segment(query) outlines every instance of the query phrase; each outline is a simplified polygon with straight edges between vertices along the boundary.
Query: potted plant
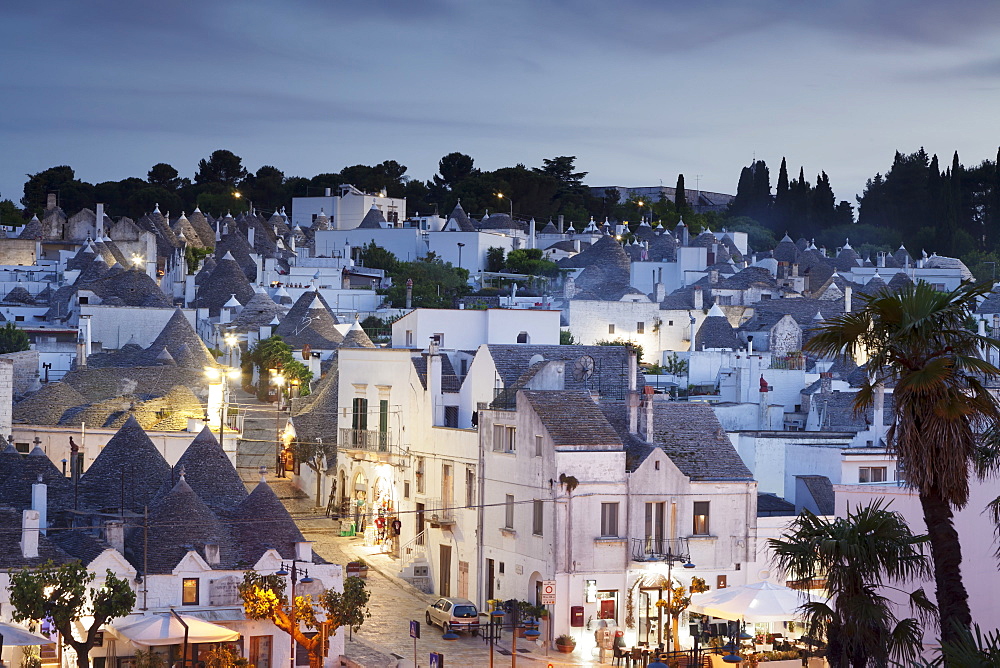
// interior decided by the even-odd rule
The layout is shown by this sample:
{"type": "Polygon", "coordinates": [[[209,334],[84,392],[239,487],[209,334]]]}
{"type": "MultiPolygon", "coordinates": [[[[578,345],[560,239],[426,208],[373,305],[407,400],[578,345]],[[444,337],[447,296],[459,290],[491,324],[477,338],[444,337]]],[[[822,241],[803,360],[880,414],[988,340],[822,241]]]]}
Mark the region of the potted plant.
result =
{"type": "Polygon", "coordinates": [[[576,646],[576,642],[569,634],[562,634],[555,639],[555,646],[559,652],[568,654],[573,652],[576,646]]]}
{"type": "Polygon", "coordinates": [[[346,566],[347,576],[350,577],[352,576],[364,579],[367,578],[368,566],[366,562],[362,559],[358,559],[353,561],[348,562],[346,566]]]}

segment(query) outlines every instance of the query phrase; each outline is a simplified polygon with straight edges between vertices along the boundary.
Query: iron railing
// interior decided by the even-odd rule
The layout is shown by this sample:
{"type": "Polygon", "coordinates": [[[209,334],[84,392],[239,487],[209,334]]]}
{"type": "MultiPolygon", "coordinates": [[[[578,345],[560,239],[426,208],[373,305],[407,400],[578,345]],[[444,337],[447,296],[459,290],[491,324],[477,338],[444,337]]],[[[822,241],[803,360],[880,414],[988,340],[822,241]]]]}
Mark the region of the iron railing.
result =
{"type": "Polygon", "coordinates": [[[438,498],[428,498],[425,502],[424,516],[426,521],[433,524],[440,523],[453,523],[455,520],[454,505],[454,501],[449,501],[438,498]]]}
{"type": "Polygon", "coordinates": [[[361,450],[371,452],[393,452],[395,445],[392,430],[385,431],[365,429],[340,428],[338,445],[339,449],[352,450],[361,450]]]}
{"type": "Polygon", "coordinates": [[[690,557],[688,538],[665,539],[661,538],[646,537],[646,538],[631,538],[633,560],[644,562],[669,561],[677,562],[684,561],[689,561],[690,557]]]}

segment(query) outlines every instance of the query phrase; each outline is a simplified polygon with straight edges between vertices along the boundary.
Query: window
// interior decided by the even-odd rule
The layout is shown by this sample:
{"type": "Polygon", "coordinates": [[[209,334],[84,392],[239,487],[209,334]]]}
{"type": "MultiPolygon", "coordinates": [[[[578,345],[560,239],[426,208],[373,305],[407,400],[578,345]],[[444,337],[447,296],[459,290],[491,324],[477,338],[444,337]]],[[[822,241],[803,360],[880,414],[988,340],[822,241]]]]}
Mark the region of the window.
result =
{"type": "Polygon", "coordinates": [[[618,515],[619,503],[615,502],[601,503],[601,537],[618,537],[618,515]]]}
{"type": "Polygon", "coordinates": [[[522,331],[517,335],[516,342],[520,344],[526,344],[530,343],[529,336],[526,331],[522,331]]]}
{"type": "Polygon", "coordinates": [[[182,605],[199,605],[199,578],[184,578],[182,582],[182,605]]]}
{"type": "Polygon", "coordinates": [[[885,482],[887,479],[887,467],[861,467],[859,470],[859,483],[874,483],[885,482]]]}
{"type": "Polygon", "coordinates": [[[615,332],[615,325],[613,324],[609,324],[608,327],[608,333],[610,334],[614,334],[615,332]]]}
{"type": "Polygon", "coordinates": [[[725,305],[727,306],[732,305],[732,296],[724,296],[720,295],[716,297],[716,301],[720,306],[725,305]]]}
{"type": "Polygon", "coordinates": [[[466,467],[466,506],[472,508],[475,504],[475,499],[476,473],[474,467],[466,467]]]}
{"type": "Polygon", "coordinates": [[[516,449],[516,429],[514,426],[502,425],[494,425],[493,434],[494,441],[493,446],[494,451],[510,453],[514,453],[516,449]]]}
{"type": "Polygon", "coordinates": [[[703,501],[693,503],[694,518],[693,521],[693,535],[709,535],[709,518],[710,502],[703,501]]]}
{"type": "Polygon", "coordinates": [[[89,297],[85,296],[80,296],[78,300],[79,300],[79,304],[84,305],[90,304],[89,303],[89,297]]]}
{"type": "Polygon", "coordinates": [[[403,492],[403,494],[404,498],[409,499],[410,497],[410,481],[404,481],[403,492]]]}
{"type": "Polygon", "coordinates": [[[381,450],[384,450],[388,445],[389,407],[389,402],[386,398],[379,401],[379,445],[381,450]]]}
{"type": "Polygon", "coordinates": [[[657,459],[654,463],[654,469],[658,471],[659,469],[660,471],[660,461],[658,460],[657,459]]]}
{"type": "MultiPolygon", "coordinates": [[[[665,502],[652,502],[645,504],[645,536],[648,544],[651,542],[659,542],[663,540],[664,536],[664,518],[665,502]]],[[[663,552],[666,550],[655,550],[658,552],[663,552]]]]}
{"type": "Polygon", "coordinates": [[[669,320],[667,324],[671,327],[675,324],[674,323],[672,320],[669,320]]]}
{"type": "Polygon", "coordinates": [[[460,374],[463,378],[467,375],[468,371],[468,361],[465,357],[460,360],[460,374]]]}
{"type": "Polygon", "coordinates": [[[431,338],[435,340],[440,348],[444,348],[444,333],[434,333],[431,338]]]}
{"type": "Polygon", "coordinates": [[[272,644],[272,636],[250,636],[249,662],[257,668],[271,668],[272,644]]]}
{"type": "Polygon", "coordinates": [[[542,456],[543,444],[543,436],[537,435],[535,437],[535,449],[534,456],[538,457],[542,456]]]}
{"type": "Polygon", "coordinates": [[[445,406],[445,413],[444,418],[445,422],[444,427],[458,428],[459,414],[459,406],[445,406]]]}
{"type": "Polygon", "coordinates": [[[413,347],[413,340],[414,338],[412,330],[405,330],[405,343],[406,347],[413,347]]]}
{"type": "Polygon", "coordinates": [[[417,457],[415,473],[416,483],[416,494],[423,494],[425,486],[424,481],[424,457],[417,457]]]}
{"type": "Polygon", "coordinates": [[[352,428],[355,430],[367,430],[367,421],[368,399],[361,397],[354,397],[352,405],[352,428]]]}
{"type": "Polygon", "coordinates": [[[513,495],[506,495],[505,500],[505,521],[504,528],[509,529],[514,529],[514,499],[513,495]]]}
{"type": "Polygon", "coordinates": [[[533,500],[533,525],[532,534],[539,536],[543,535],[543,530],[544,506],[542,500],[533,500]]]}
{"type": "Polygon", "coordinates": [[[644,322],[637,322],[636,327],[636,333],[639,334],[643,334],[644,332],[644,322]]]}

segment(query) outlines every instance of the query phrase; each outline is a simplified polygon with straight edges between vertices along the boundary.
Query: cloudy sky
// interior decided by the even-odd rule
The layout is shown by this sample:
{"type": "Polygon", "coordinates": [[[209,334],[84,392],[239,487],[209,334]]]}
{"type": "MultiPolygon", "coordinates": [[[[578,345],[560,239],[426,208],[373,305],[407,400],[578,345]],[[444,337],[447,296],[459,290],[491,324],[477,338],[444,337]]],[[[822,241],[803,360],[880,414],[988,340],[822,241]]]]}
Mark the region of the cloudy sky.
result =
{"type": "Polygon", "coordinates": [[[1000,141],[1000,3],[879,0],[676,2],[672,0],[397,0],[335,1],[47,0],[4,4],[0,63],[0,198],[20,199],[25,174],[68,163],[90,183],[143,175],[156,162],[167,162],[192,177],[198,160],[218,148],[231,149],[253,170],[266,163],[302,177],[395,158],[416,178],[429,179],[442,155],[456,150],[472,155],[483,170],[516,164],[539,165],[544,157],[575,154],[591,185],[672,185],[682,171],[689,186],[734,193],[740,168],[756,157],[767,161],[775,178],[782,155],[813,182],[818,171],[827,170],[839,199],[853,199],[870,176],[889,167],[894,150],[912,151],[922,146],[948,160],[955,149],[967,165],[994,158],[1000,141]]]}

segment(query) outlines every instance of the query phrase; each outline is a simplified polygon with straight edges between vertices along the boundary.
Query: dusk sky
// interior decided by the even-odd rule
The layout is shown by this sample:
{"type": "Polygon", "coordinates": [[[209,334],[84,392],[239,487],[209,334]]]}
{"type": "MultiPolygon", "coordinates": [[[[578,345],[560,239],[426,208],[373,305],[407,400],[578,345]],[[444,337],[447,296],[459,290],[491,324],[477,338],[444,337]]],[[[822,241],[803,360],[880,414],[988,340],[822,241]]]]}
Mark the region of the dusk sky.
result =
{"type": "Polygon", "coordinates": [[[828,172],[838,198],[853,200],[870,176],[889,167],[895,149],[911,152],[923,145],[947,164],[956,148],[966,166],[995,158],[1000,137],[1000,3],[884,0],[841,2],[619,0],[615,2],[552,0],[473,2],[434,0],[236,2],[47,0],[5,4],[0,48],[0,197],[19,201],[26,175],[60,164],[71,164],[79,178],[93,183],[144,175],[153,164],[166,161],[191,178],[199,160],[220,147],[236,152],[251,171],[270,163],[289,175],[307,176],[395,158],[413,178],[430,179],[441,156],[455,150],[471,155],[480,169],[541,164],[542,158],[573,154],[589,185],[671,185],[684,172],[688,187],[734,193],[740,168],[756,157],[768,161],[774,181],[782,155],[796,174],[802,164],[811,183],[820,169],[828,172]]]}

